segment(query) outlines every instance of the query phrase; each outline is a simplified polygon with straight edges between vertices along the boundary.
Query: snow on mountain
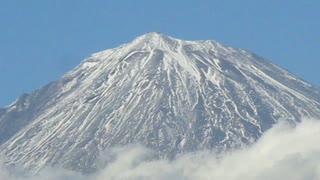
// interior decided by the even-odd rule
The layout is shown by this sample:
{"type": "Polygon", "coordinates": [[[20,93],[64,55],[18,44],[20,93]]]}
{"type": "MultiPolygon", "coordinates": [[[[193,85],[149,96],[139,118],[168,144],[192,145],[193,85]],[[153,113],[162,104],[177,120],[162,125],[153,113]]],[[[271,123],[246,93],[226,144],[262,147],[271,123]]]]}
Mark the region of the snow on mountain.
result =
{"type": "Polygon", "coordinates": [[[244,50],[225,46],[214,41],[186,41],[177,39],[158,33],[148,33],[122,46],[96,53],[84,60],[81,64],[58,80],[47,85],[31,93],[22,96],[9,106],[0,110],[0,153],[5,159],[7,165],[21,164],[28,169],[38,170],[46,166],[57,166],[87,173],[95,170],[97,166],[96,161],[102,151],[111,147],[133,143],[140,143],[159,152],[159,156],[171,158],[180,153],[204,149],[225,150],[254,142],[277,121],[286,120],[292,123],[300,121],[302,117],[320,117],[320,90],[291,74],[287,71],[254,54],[244,50]]]}

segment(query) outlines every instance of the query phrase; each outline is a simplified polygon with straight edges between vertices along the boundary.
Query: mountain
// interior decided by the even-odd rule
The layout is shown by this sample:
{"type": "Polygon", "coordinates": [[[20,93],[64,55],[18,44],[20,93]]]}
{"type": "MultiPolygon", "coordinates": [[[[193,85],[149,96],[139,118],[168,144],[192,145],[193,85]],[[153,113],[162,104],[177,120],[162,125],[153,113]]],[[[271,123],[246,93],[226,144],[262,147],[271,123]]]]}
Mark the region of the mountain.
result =
{"type": "Polygon", "coordinates": [[[133,143],[140,143],[158,152],[160,157],[173,158],[176,154],[204,149],[211,149],[221,151],[235,148],[244,143],[249,145],[255,141],[277,121],[300,122],[302,117],[320,117],[320,90],[261,57],[241,49],[228,47],[214,41],[186,41],[177,39],[158,33],[147,33],[126,44],[91,55],[78,66],[59,79],[29,94],[25,94],[10,105],[0,110],[0,155],[4,158],[7,165],[19,164],[28,169],[38,170],[46,166],[58,166],[86,173],[94,171],[97,166],[96,161],[102,151],[111,147],[133,143]]]}

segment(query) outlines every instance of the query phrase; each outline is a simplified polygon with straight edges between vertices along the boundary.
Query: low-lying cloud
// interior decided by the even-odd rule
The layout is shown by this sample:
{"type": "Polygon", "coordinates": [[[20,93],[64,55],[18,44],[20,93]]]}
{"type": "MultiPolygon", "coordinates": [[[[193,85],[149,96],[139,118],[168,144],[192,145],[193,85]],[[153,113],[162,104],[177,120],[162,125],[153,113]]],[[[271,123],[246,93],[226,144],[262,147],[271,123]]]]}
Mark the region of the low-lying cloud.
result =
{"type": "Polygon", "coordinates": [[[278,124],[263,135],[258,142],[251,146],[226,154],[221,157],[209,151],[203,151],[181,155],[174,161],[154,159],[152,150],[143,147],[138,145],[132,145],[119,148],[115,148],[109,151],[108,155],[112,154],[112,159],[109,158],[110,163],[93,175],[87,176],[81,175],[77,173],[64,170],[52,169],[46,169],[40,172],[37,176],[31,177],[24,177],[16,173],[9,172],[3,168],[0,169],[0,180],[38,180],[42,179],[51,180],[80,180],[85,179],[91,180],[146,179],[165,180],[169,179],[182,180],[210,180],[214,179],[219,180],[237,180],[241,179],[250,180],[281,180],[285,179],[296,180],[320,180],[320,147],[319,143],[320,133],[320,120],[304,120],[295,127],[290,126],[284,123],[278,124]]]}

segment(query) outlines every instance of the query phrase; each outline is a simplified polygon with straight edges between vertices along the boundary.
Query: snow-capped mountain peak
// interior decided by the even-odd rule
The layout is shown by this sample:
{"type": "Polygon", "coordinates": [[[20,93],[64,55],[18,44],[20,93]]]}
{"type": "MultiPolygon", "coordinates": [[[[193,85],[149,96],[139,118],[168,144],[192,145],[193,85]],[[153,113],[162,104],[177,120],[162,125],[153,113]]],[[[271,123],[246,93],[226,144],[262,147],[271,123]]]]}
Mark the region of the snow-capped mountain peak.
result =
{"type": "Polygon", "coordinates": [[[126,44],[91,55],[78,66],[58,80],[47,85],[42,88],[22,97],[5,109],[0,109],[0,151],[8,164],[21,164],[25,167],[37,170],[47,165],[61,166],[80,171],[91,171],[96,167],[95,160],[103,150],[118,145],[140,143],[155,150],[163,157],[173,157],[177,154],[202,149],[226,150],[245,143],[253,143],[268,129],[275,123],[284,119],[293,122],[300,121],[302,116],[320,117],[320,90],[291,74],[285,70],[249,52],[239,49],[225,46],[214,41],[188,41],[176,39],[159,33],[152,32],[141,36],[126,44]]]}

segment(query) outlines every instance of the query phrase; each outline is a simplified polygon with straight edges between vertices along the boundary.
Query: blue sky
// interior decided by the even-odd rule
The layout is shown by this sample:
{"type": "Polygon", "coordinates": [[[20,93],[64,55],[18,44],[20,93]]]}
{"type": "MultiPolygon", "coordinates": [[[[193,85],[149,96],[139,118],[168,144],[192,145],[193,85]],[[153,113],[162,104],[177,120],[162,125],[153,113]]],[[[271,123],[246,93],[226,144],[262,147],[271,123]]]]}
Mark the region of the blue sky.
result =
{"type": "Polygon", "coordinates": [[[200,39],[212,39],[231,46],[243,48],[255,53],[285,68],[316,86],[320,86],[320,74],[318,70],[320,63],[320,19],[320,0],[258,0],[201,0],[193,1],[164,0],[160,1],[150,0],[79,0],[75,1],[67,0],[31,0],[27,1],[17,0],[0,0],[0,107],[7,105],[23,93],[28,92],[41,87],[49,82],[57,79],[80,63],[86,57],[95,52],[114,47],[131,40],[138,36],[151,31],[157,31],[177,38],[193,40],[200,39]]]}

